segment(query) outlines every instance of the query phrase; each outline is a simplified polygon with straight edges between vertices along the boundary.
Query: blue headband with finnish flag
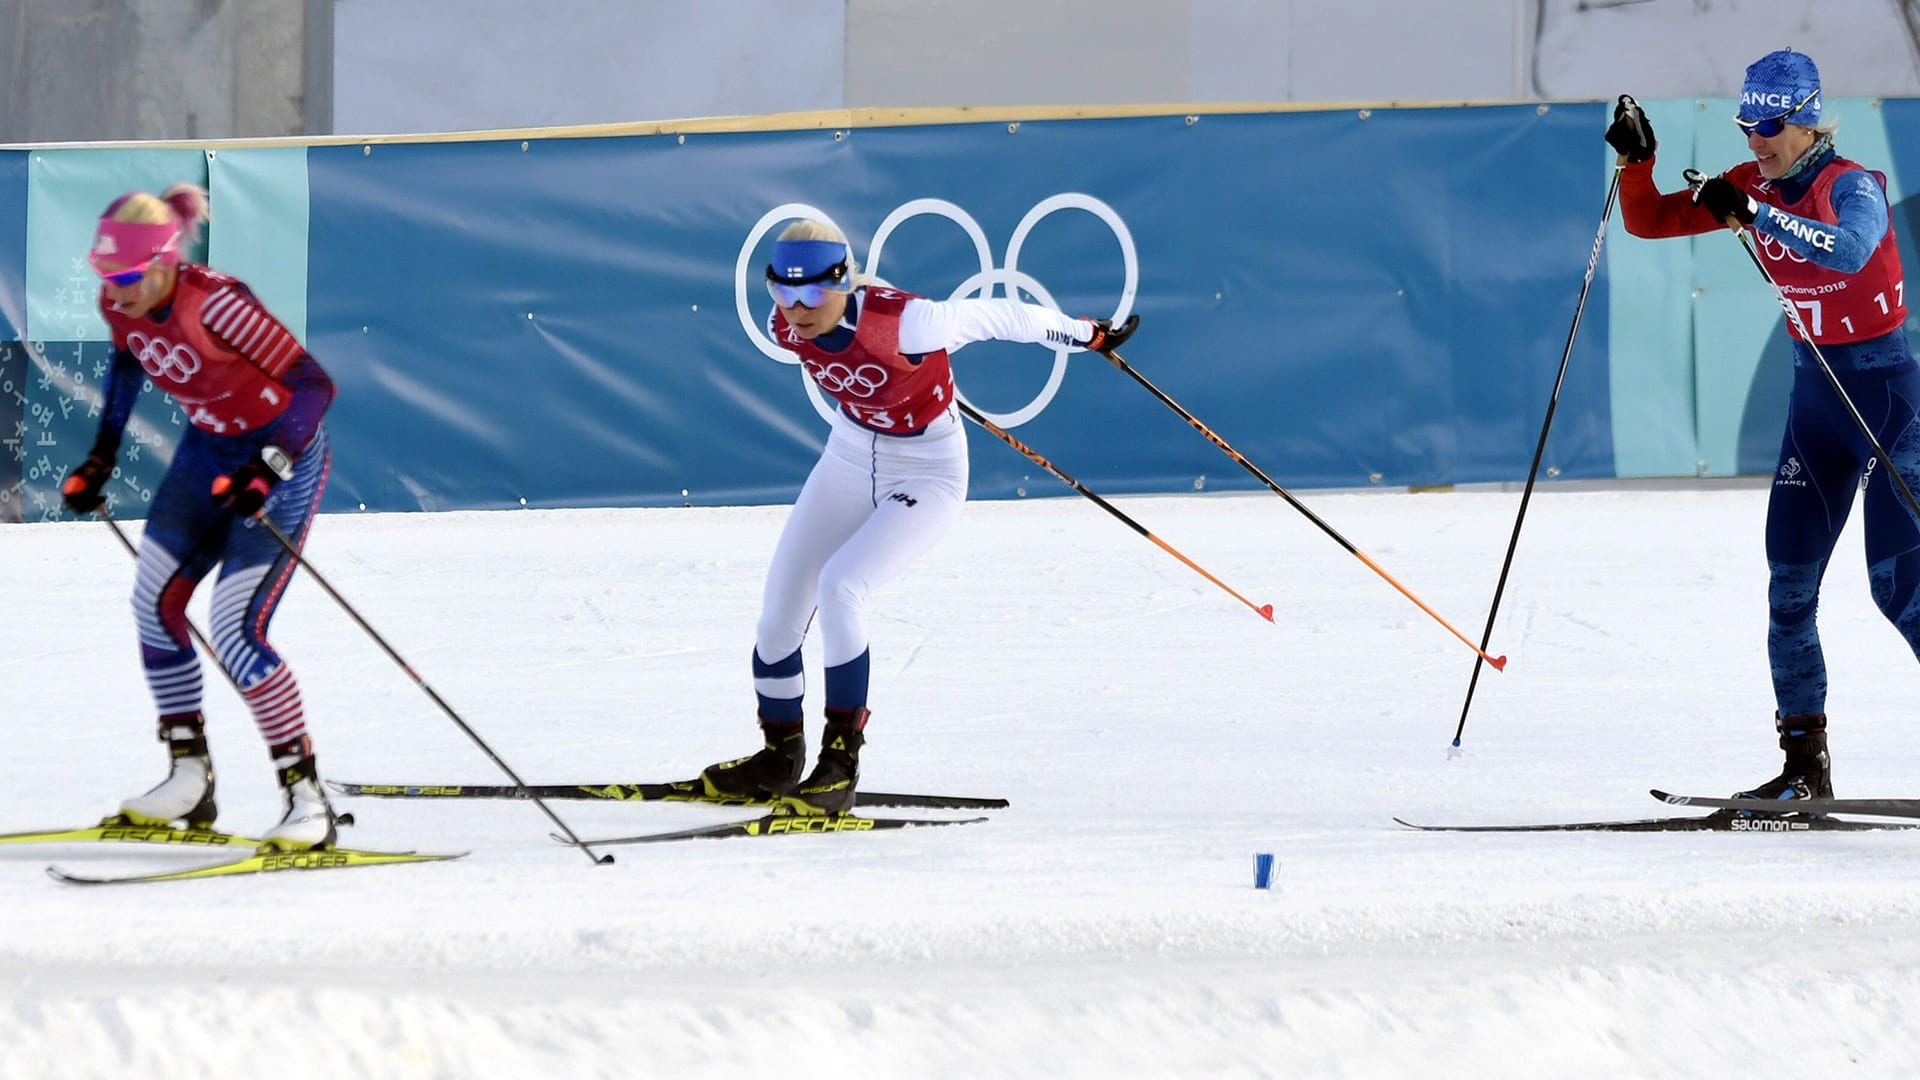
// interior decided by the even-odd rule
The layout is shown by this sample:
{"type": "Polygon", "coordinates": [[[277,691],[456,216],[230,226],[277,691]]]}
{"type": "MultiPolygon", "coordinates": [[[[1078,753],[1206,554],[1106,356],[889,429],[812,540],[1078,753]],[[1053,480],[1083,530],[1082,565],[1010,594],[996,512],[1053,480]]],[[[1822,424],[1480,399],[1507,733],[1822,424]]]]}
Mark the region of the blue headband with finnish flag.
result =
{"type": "Polygon", "coordinates": [[[847,291],[852,289],[849,264],[850,250],[846,242],[809,239],[805,240],[777,240],[773,246],[772,259],[767,268],[767,279],[772,282],[794,285],[805,284],[821,284],[836,290],[847,291]]]}
{"type": "Polygon", "coordinates": [[[1792,111],[1788,122],[1806,126],[1817,125],[1821,109],[1819,73],[1814,61],[1805,54],[1785,49],[1766,54],[1747,68],[1737,118],[1748,123],[1780,117],[1792,111]]]}

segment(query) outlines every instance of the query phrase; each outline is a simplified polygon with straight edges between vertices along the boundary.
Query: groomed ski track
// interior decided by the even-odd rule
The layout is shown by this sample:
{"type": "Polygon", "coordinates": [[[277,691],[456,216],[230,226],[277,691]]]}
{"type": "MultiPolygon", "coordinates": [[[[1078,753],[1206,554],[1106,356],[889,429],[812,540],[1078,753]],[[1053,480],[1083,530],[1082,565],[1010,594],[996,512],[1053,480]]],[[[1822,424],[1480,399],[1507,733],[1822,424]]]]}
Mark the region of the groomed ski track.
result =
{"type": "MultiPolygon", "coordinates": [[[[1792,1067],[1815,1075],[1908,1076],[1920,1062],[1920,839],[1908,834],[1423,835],[1390,819],[1469,823],[1649,816],[1648,787],[1709,793],[1745,788],[1776,770],[1766,676],[1762,485],[1537,493],[1492,642],[1510,668],[1482,675],[1462,758],[1447,758],[1473,654],[1272,494],[1120,499],[1126,511],[1276,615],[1271,626],[1077,497],[971,504],[953,535],[872,604],[875,700],[863,781],[883,790],[992,792],[1013,802],[986,825],[745,844],[645,844],[602,867],[546,838],[552,825],[528,803],[346,799],[354,847],[473,851],[459,863],[89,891],[48,882],[46,863],[102,873],[203,861],[205,853],[101,845],[0,851],[0,1077],[272,1074],[278,1077],[737,1076],[781,1062],[830,1061],[843,1076],[1471,1077],[1732,1075],[1792,1067]],[[1276,889],[1252,889],[1254,852],[1279,857],[1276,889]]],[[[528,782],[680,776],[748,748],[754,736],[746,662],[762,577],[785,508],[322,516],[307,551],[322,571],[528,782]]],[[[10,719],[0,832],[93,822],[162,769],[126,603],[132,565],[101,524],[0,526],[8,648],[0,656],[0,715],[10,719]]],[[[489,763],[316,587],[296,579],[272,634],[299,674],[324,775],[488,779],[489,763]]],[[[1920,669],[1869,600],[1856,523],[1840,541],[1822,600],[1836,788],[1844,795],[1920,796],[1920,669]]],[[[1477,637],[1519,496],[1475,492],[1304,494],[1307,503],[1434,608],[1477,637]]],[[[208,700],[225,827],[257,831],[277,812],[264,752],[231,691],[209,674],[208,700]]],[[[554,806],[582,837],[668,830],[744,816],[739,809],[570,802],[554,806]]],[[[818,638],[806,653],[817,714],[818,638]]]]}

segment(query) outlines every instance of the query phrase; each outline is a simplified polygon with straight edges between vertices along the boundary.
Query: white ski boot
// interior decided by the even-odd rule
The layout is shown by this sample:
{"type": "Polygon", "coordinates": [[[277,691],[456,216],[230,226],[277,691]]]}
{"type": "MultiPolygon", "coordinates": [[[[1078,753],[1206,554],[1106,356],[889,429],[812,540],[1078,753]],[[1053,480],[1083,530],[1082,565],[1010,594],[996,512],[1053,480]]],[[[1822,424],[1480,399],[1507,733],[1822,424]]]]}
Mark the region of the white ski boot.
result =
{"type": "Polygon", "coordinates": [[[204,730],[204,716],[197,713],[186,716],[163,717],[159,726],[159,739],[168,746],[171,759],[171,772],[166,779],[147,793],[124,801],[117,816],[108,818],[106,822],[166,827],[183,822],[187,828],[206,830],[213,828],[217,812],[214,775],[204,730]]]}
{"type": "Polygon", "coordinates": [[[262,837],[260,851],[298,851],[324,849],[334,846],[337,838],[336,817],[328,799],[320,786],[310,742],[306,737],[271,749],[282,788],[284,813],[280,821],[262,837]]]}

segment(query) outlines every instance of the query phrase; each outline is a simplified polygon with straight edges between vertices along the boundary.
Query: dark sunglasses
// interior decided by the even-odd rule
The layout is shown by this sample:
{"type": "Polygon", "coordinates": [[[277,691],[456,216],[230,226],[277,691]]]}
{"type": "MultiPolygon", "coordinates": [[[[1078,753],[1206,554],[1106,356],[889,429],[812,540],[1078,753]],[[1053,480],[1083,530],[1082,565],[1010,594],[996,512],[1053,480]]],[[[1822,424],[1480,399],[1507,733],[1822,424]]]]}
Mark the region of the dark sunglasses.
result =
{"type": "Polygon", "coordinates": [[[139,266],[111,273],[104,273],[100,275],[105,282],[120,287],[126,287],[138,283],[145,275],[148,269],[144,266],[139,266]]]}
{"type": "Polygon", "coordinates": [[[1758,135],[1764,138],[1771,138],[1783,132],[1787,120],[1819,96],[1819,91],[1815,90],[1792,108],[1776,116],[1754,121],[1741,120],[1737,115],[1734,122],[1746,134],[1758,135]]]}

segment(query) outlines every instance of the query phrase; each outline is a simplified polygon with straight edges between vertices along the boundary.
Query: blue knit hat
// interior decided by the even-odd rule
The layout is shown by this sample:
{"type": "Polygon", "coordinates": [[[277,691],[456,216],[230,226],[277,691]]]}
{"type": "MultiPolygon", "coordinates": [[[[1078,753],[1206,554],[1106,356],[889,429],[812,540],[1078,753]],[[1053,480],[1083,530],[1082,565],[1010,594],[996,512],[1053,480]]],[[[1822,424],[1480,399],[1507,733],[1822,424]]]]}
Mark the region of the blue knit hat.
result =
{"type": "Polygon", "coordinates": [[[1790,123],[1808,126],[1817,124],[1821,109],[1819,73],[1814,61],[1806,55],[1788,49],[1768,53],[1747,68],[1737,118],[1749,122],[1781,117],[1791,111],[1792,115],[1784,118],[1790,123]]]}

